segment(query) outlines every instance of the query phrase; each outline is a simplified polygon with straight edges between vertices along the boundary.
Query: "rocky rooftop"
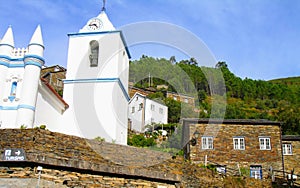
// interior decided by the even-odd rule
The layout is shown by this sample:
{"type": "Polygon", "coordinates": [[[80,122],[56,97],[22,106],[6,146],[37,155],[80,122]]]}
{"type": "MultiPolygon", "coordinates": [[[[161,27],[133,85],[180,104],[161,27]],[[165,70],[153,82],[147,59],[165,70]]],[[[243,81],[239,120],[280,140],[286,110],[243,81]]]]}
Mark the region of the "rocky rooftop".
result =
{"type": "MultiPolygon", "coordinates": [[[[29,163],[40,164],[49,169],[54,169],[67,170],[76,174],[81,170],[85,173],[96,174],[114,177],[132,179],[143,179],[147,181],[165,182],[171,185],[179,184],[183,187],[197,187],[201,184],[201,187],[223,187],[225,180],[228,181],[228,179],[212,172],[212,171],[186,161],[181,157],[173,158],[167,153],[160,152],[142,148],[137,148],[129,146],[125,146],[93,140],[89,140],[82,138],[49,131],[40,129],[0,129],[0,153],[2,156],[5,148],[20,148],[24,149],[26,156],[24,163],[29,163]]],[[[2,178],[5,177],[11,178],[16,176],[9,175],[6,167],[8,163],[14,166],[27,166],[21,164],[23,161],[13,162],[8,162],[1,159],[0,162],[2,170],[2,178]]],[[[69,178],[70,186],[81,184],[83,176],[73,175],[69,178]]],[[[57,170],[48,170],[55,172],[51,176],[44,174],[45,179],[58,179],[57,170]]],[[[30,167],[26,172],[20,174],[31,174],[34,169],[30,167]]],[[[261,185],[268,185],[268,183],[261,181],[257,181],[261,185]]],[[[116,181],[116,178],[112,178],[111,183],[116,181]]],[[[59,178],[63,179],[66,177],[62,176],[59,178]]],[[[249,181],[253,183],[254,179],[249,181]]],[[[102,178],[107,180],[110,178],[102,178]]],[[[257,183],[253,184],[257,187],[257,183]]]]}

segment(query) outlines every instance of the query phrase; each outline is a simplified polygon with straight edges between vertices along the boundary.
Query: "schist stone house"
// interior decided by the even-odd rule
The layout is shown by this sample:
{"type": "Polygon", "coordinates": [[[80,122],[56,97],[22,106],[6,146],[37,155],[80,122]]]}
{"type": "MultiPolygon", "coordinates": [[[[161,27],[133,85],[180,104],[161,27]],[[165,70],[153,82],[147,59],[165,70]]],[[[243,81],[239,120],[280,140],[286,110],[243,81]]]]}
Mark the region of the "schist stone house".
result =
{"type": "MultiPolygon", "coordinates": [[[[283,135],[282,138],[282,148],[283,152],[284,164],[285,172],[288,174],[290,174],[288,178],[291,178],[292,170],[294,175],[295,174],[299,175],[300,173],[300,164],[299,166],[300,158],[300,135],[283,135]]],[[[294,180],[295,179],[295,177],[300,184],[300,177],[293,176],[294,180]]]]}
{"type": "Polygon", "coordinates": [[[0,42],[0,128],[17,128],[24,127],[31,128],[41,125],[46,125],[49,130],[88,138],[103,137],[106,141],[121,144],[127,144],[127,136],[128,118],[127,113],[129,97],[128,92],[128,72],[130,55],[125,42],[122,32],[115,29],[106,14],[105,9],[103,9],[98,16],[89,19],[85,25],[77,32],[68,34],[69,40],[66,79],[57,85],[63,84],[63,98],[59,96],[53,88],[49,84],[51,78],[43,74],[41,80],[41,70],[45,63],[45,59],[43,58],[44,46],[42,34],[40,25],[38,26],[26,48],[16,48],[14,42],[13,32],[10,26],[0,42]]]}
{"type": "Polygon", "coordinates": [[[283,166],[281,144],[281,134],[280,123],[272,121],[262,120],[243,120],[239,119],[235,120],[194,119],[183,119],[183,142],[185,154],[185,157],[196,163],[207,164],[219,164],[226,172],[226,168],[235,169],[239,168],[249,172],[249,176],[259,179],[267,177],[270,167],[277,170],[283,171],[283,166]]]}
{"type": "Polygon", "coordinates": [[[186,103],[190,105],[195,106],[195,98],[184,94],[176,93],[167,91],[166,93],[166,97],[169,98],[171,98],[177,101],[186,103]]]}
{"type": "Polygon", "coordinates": [[[66,77],[66,69],[63,67],[59,65],[52,65],[54,66],[47,67],[43,67],[41,71],[41,78],[45,79],[49,85],[51,85],[55,90],[55,91],[59,92],[63,92],[63,81],[66,77]]]}
{"type": "Polygon", "coordinates": [[[167,124],[168,118],[168,107],[165,105],[156,101],[150,99],[143,95],[139,93],[135,93],[135,95],[130,99],[129,104],[128,114],[129,124],[129,128],[137,132],[145,132],[147,127],[145,126],[149,125],[152,125],[153,123],[162,124],[167,124]]]}

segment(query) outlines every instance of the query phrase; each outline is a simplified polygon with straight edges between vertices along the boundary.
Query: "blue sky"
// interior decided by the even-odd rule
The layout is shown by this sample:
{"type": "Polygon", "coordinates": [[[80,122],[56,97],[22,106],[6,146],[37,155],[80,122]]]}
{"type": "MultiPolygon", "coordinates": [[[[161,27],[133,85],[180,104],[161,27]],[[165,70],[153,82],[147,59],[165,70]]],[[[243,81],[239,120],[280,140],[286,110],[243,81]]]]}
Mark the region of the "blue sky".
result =
{"type": "MultiPolygon", "coordinates": [[[[296,0],[191,0],[140,0],[136,1],[128,0],[106,0],[106,13],[116,28],[133,23],[147,21],[155,21],[171,23],[187,29],[201,39],[211,51],[218,61],[226,61],[231,71],[239,77],[266,80],[285,77],[300,76],[300,21],[300,1],[296,0]]],[[[41,25],[44,39],[46,66],[57,64],[66,66],[67,59],[68,39],[67,34],[77,32],[84,26],[89,19],[96,16],[101,12],[102,0],[16,0],[0,0],[0,37],[1,39],[10,24],[14,30],[15,47],[26,47],[37,25],[41,25]]],[[[133,59],[137,59],[143,54],[152,56],[168,58],[174,54],[177,60],[188,58],[178,51],[167,48],[159,48],[154,45],[145,44],[144,46],[129,47],[133,59]]]]}

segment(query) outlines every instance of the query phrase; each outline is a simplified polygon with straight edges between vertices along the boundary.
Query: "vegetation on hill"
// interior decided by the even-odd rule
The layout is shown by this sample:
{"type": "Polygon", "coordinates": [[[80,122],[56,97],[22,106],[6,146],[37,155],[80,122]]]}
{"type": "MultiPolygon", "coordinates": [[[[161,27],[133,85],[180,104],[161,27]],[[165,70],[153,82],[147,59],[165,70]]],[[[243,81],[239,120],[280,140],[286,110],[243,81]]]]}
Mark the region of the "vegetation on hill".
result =
{"type": "Polygon", "coordinates": [[[163,101],[169,108],[169,122],[174,123],[178,122],[180,118],[193,117],[207,118],[212,117],[223,117],[227,119],[267,119],[282,122],[282,128],[283,134],[300,134],[300,83],[300,78],[292,78],[268,81],[259,80],[255,80],[247,78],[243,79],[236,76],[230,71],[226,62],[218,62],[215,67],[200,67],[194,58],[177,62],[174,57],[169,60],[162,58],[155,58],[143,56],[141,59],[130,62],[130,81],[134,83],[136,87],[155,89],[157,93],[147,96],[153,99],[163,101]],[[184,103],[181,103],[170,98],[166,98],[165,90],[184,94],[195,97],[196,104],[195,108],[184,103]],[[159,85],[166,85],[169,89],[156,89],[159,85]],[[214,109],[215,114],[212,114],[212,106],[214,109]],[[226,113],[222,113],[225,109],[226,106],[226,113]]]}
{"type": "Polygon", "coordinates": [[[295,86],[295,85],[299,86],[300,84],[300,76],[298,77],[293,77],[283,78],[271,80],[268,82],[279,84],[284,84],[290,86],[295,86]]]}

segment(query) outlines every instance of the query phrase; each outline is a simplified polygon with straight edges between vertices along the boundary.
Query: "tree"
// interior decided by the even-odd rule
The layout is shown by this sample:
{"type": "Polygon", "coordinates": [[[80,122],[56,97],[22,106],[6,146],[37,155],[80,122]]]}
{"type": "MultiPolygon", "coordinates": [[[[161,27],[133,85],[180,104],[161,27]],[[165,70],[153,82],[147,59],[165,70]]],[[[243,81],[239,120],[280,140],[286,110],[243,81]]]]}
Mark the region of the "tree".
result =
{"type": "Polygon", "coordinates": [[[226,62],[219,62],[214,66],[217,68],[228,68],[228,64],[227,66],[226,62]]]}
{"type": "Polygon", "coordinates": [[[193,57],[191,59],[190,57],[189,64],[192,65],[198,65],[198,64],[197,60],[193,57]]]}
{"type": "Polygon", "coordinates": [[[170,98],[166,98],[165,101],[165,103],[168,107],[168,122],[171,123],[178,123],[181,115],[181,103],[170,98]]]}
{"type": "Polygon", "coordinates": [[[172,64],[175,64],[176,63],[176,59],[175,56],[171,56],[169,60],[172,64]]]}

